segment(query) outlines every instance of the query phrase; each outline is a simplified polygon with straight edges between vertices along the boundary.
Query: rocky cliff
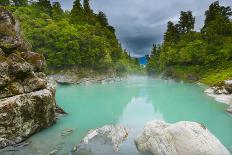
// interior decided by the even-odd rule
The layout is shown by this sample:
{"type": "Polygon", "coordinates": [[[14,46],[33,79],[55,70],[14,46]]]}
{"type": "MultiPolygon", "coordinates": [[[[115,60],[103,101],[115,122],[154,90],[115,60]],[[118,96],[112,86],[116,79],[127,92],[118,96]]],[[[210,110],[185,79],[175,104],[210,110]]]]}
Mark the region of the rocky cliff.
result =
{"type": "Polygon", "coordinates": [[[20,34],[19,24],[13,17],[11,13],[0,7],[0,148],[20,142],[32,134],[50,126],[55,122],[55,111],[56,105],[54,97],[55,95],[55,90],[48,85],[47,82],[46,76],[43,72],[46,66],[46,64],[43,56],[37,53],[32,52],[30,46],[22,38],[20,34]]]}

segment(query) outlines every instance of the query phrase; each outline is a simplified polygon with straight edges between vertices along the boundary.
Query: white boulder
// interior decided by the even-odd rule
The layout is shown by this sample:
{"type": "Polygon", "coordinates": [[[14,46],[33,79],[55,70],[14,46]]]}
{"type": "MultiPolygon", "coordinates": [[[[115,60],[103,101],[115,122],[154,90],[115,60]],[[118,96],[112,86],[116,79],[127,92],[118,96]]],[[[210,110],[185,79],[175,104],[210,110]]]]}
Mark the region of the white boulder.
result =
{"type": "Polygon", "coordinates": [[[161,121],[152,121],[147,123],[144,128],[141,134],[135,139],[135,143],[139,151],[145,153],[149,153],[155,155],[230,155],[229,151],[223,146],[219,140],[206,129],[203,125],[193,122],[180,122],[173,124],[166,123],[161,121]]]}

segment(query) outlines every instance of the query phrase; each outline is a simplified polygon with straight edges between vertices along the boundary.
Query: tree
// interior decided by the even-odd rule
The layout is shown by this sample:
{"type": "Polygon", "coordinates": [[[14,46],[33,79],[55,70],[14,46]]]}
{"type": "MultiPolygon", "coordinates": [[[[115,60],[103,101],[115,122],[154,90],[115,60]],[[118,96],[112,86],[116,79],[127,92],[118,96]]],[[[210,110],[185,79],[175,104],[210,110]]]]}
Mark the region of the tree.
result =
{"type": "Polygon", "coordinates": [[[10,5],[10,0],[1,0],[0,3],[0,5],[6,6],[10,5]]]}
{"type": "Polygon", "coordinates": [[[188,12],[181,11],[180,18],[179,22],[178,23],[179,28],[181,33],[184,34],[184,33],[189,32],[194,29],[195,20],[195,16],[194,18],[191,11],[186,11],[188,12]]]}
{"type": "Polygon", "coordinates": [[[167,43],[174,43],[178,41],[179,35],[178,29],[178,25],[175,25],[173,22],[169,21],[167,25],[167,30],[165,34],[164,35],[164,42],[167,43]]]}
{"type": "Polygon", "coordinates": [[[48,9],[50,5],[49,1],[42,0],[38,1],[29,2],[27,7],[13,7],[14,14],[20,22],[26,39],[32,44],[32,50],[43,54],[47,61],[49,69],[83,68],[87,68],[96,71],[106,71],[109,69],[112,71],[116,70],[115,66],[120,62],[125,66],[129,68],[131,58],[125,56],[119,43],[114,33],[112,33],[114,28],[108,25],[107,17],[104,15],[105,24],[100,24],[96,14],[87,14],[81,4],[81,0],[75,0],[72,11],[63,12],[59,2],[52,3],[52,7],[49,14],[48,9]]]}
{"type": "Polygon", "coordinates": [[[59,2],[53,2],[52,9],[52,15],[53,19],[54,19],[58,20],[62,18],[64,12],[63,11],[59,2]]]}
{"type": "Polygon", "coordinates": [[[82,6],[80,0],[75,0],[73,3],[73,7],[70,14],[71,16],[71,22],[74,23],[83,23],[85,18],[84,13],[83,7],[82,6]]]}
{"type": "Polygon", "coordinates": [[[86,20],[87,23],[88,21],[88,24],[95,25],[97,21],[96,18],[96,16],[90,6],[90,0],[83,0],[83,9],[86,20]]]}
{"type": "Polygon", "coordinates": [[[28,4],[28,0],[13,0],[14,5],[17,6],[24,6],[28,4]]]}
{"type": "Polygon", "coordinates": [[[51,14],[52,8],[52,4],[51,6],[50,0],[38,0],[37,4],[41,7],[41,9],[45,11],[47,13],[51,14]]]}
{"type": "Polygon", "coordinates": [[[97,15],[97,17],[102,26],[108,26],[108,24],[109,26],[108,21],[107,17],[104,12],[100,11],[99,12],[97,15]]]}
{"type": "Polygon", "coordinates": [[[221,38],[228,36],[228,37],[232,35],[232,23],[230,20],[231,15],[232,17],[232,12],[230,7],[220,6],[218,1],[216,1],[209,6],[209,10],[206,11],[205,14],[206,15],[205,24],[202,29],[201,32],[204,38],[205,39],[212,45],[219,46],[223,44],[223,39],[221,38]]]}
{"type": "Polygon", "coordinates": [[[83,1],[83,5],[84,11],[88,14],[92,14],[93,12],[90,7],[90,5],[89,0],[85,0],[83,1]]]}
{"type": "Polygon", "coordinates": [[[209,6],[209,9],[205,12],[205,16],[206,16],[204,28],[208,26],[210,23],[210,22],[214,20],[219,16],[223,17],[226,20],[224,21],[229,21],[229,17],[232,16],[232,11],[230,7],[228,6],[229,7],[220,6],[218,1],[217,1],[213,3],[209,6]]]}

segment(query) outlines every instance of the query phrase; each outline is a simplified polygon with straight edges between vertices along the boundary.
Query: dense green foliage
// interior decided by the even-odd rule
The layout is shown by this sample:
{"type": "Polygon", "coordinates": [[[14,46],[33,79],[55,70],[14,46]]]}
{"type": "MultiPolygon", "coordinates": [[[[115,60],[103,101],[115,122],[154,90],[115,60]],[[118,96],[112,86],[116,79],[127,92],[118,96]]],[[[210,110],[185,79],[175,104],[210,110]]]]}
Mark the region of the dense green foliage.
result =
{"type": "Polygon", "coordinates": [[[15,3],[11,3],[11,5],[5,1],[1,2],[2,4],[7,5],[6,8],[12,11],[21,23],[24,37],[32,44],[33,50],[42,53],[46,57],[48,65],[50,69],[62,69],[75,67],[76,68],[86,68],[98,71],[117,70],[115,71],[121,72],[127,70],[128,66],[135,63],[133,62],[126,52],[124,52],[116,37],[114,28],[109,25],[106,15],[102,12],[95,14],[90,7],[89,0],[84,0],[82,5],[80,0],[75,0],[73,4],[73,9],[70,11],[63,11],[59,2],[55,2],[51,4],[50,0],[38,0],[38,2],[31,2],[29,3],[25,0],[14,0],[15,3]],[[121,67],[123,70],[118,71],[121,67]]]}
{"type": "Polygon", "coordinates": [[[210,5],[208,10],[205,13],[205,23],[200,33],[193,30],[194,28],[195,19],[190,11],[186,12],[182,12],[178,24],[175,24],[171,22],[168,22],[167,31],[164,36],[164,40],[163,44],[159,46],[155,45],[152,51],[151,57],[147,68],[150,73],[166,71],[171,70],[181,77],[187,74],[192,74],[196,75],[204,82],[208,84],[217,84],[224,80],[232,77],[229,73],[225,75],[225,70],[231,73],[232,71],[231,65],[232,63],[232,22],[230,17],[232,16],[232,12],[230,7],[220,6],[218,0],[210,5]],[[213,76],[216,70],[219,75],[221,69],[221,77],[219,81],[217,76],[213,76]],[[185,72],[186,74],[182,74],[185,72]]]}

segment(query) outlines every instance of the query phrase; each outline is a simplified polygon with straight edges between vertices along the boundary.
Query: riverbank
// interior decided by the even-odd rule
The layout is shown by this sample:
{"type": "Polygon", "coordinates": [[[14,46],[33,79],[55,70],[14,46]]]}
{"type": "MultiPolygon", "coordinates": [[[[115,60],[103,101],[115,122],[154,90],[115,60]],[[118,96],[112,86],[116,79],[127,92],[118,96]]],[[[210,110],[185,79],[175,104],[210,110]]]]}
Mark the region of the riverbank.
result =
{"type": "Polygon", "coordinates": [[[229,105],[228,109],[226,111],[230,113],[232,113],[232,90],[231,92],[232,88],[232,80],[227,80],[229,81],[224,81],[224,84],[220,86],[209,87],[209,88],[205,90],[205,92],[208,96],[213,97],[216,101],[227,104],[228,105],[229,105]]]}
{"type": "Polygon", "coordinates": [[[164,78],[173,79],[176,81],[183,81],[193,83],[191,82],[196,82],[205,84],[206,85],[210,87],[205,90],[205,92],[208,96],[212,97],[217,101],[221,103],[225,103],[225,104],[229,105],[229,107],[226,111],[232,114],[232,69],[231,65],[227,64],[223,64],[220,66],[216,66],[211,68],[207,67],[197,66],[187,66],[189,67],[183,66],[173,66],[168,68],[163,72],[162,77],[164,78]]]}
{"type": "Polygon", "coordinates": [[[129,63],[125,69],[118,70],[116,69],[110,69],[103,71],[95,70],[87,68],[80,68],[76,67],[60,69],[48,69],[46,73],[47,73],[49,79],[52,80],[56,81],[56,83],[65,85],[72,84],[88,84],[101,82],[105,83],[106,82],[115,82],[120,81],[123,79],[127,78],[128,75],[146,75],[146,71],[145,68],[142,68],[136,65],[129,65],[129,63]]]}
{"type": "Polygon", "coordinates": [[[57,74],[53,75],[49,75],[48,77],[49,81],[52,81],[58,84],[64,85],[77,84],[86,84],[101,83],[106,83],[117,82],[122,81],[120,80],[127,78],[125,77],[119,77],[115,76],[101,75],[93,77],[92,76],[80,78],[76,75],[62,74],[57,74]]]}
{"type": "Polygon", "coordinates": [[[214,66],[199,66],[195,65],[189,66],[173,66],[169,67],[164,70],[162,75],[165,77],[171,78],[177,80],[182,80],[188,82],[200,82],[210,86],[219,86],[224,85],[224,81],[232,79],[232,63],[225,63],[220,65],[214,66]]]}

